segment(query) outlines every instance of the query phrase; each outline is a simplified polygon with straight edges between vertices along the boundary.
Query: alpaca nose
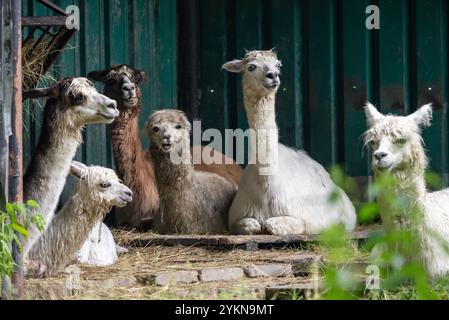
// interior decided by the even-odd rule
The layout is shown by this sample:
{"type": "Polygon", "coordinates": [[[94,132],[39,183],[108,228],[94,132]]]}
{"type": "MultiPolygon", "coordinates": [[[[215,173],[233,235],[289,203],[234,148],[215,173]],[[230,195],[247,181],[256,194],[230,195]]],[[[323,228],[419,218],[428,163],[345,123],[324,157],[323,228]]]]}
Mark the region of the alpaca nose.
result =
{"type": "Polygon", "coordinates": [[[388,153],[381,151],[377,151],[379,152],[375,152],[374,156],[377,160],[381,160],[382,159],[388,155],[388,153]]]}
{"type": "Polygon", "coordinates": [[[117,105],[115,101],[113,101],[109,103],[106,105],[107,108],[112,109],[116,109],[117,105]]]}
{"type": "Polygon", "coordinates": [[[132,83],[124,83],[122,86],[122,91],[126,91],[131,93],[132,92],[135,90],[135,85],[132,83]]]}
{"type": "Polygon", "coordinates": [[[132,197],[132,193],[133,194],[131,190],[127,190],[126,192],[125,190],[125,194],[130,197],[132,197]]]}
{"type": "Polygon", "coordinates": [[[278,74],[275,72],[269,72],[266,74],[266,78],[273,80],[277,79],[278,78],[278,74]]]}

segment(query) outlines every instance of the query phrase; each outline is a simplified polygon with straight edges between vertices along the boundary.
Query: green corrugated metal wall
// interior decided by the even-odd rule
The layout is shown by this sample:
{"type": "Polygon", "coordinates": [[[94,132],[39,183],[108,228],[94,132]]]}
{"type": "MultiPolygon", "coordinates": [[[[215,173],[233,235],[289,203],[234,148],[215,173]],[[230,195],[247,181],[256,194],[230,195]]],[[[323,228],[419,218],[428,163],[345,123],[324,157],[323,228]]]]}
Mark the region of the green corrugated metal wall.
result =
{"type": "Polygon", "coordinates": [[[362,153],[361,135],[365,129],[365,119],[362,108],[367,99],[382,106],[382,112],[408,113],[426,102],[433,102],[435,108],[433,125],[423,133],[431,161],[431,168],[444,176],[447,184],[448,160],[448,57],[447,53],[449,8],[446,0],[383,0],[375,1],[353,0],[247,0],[239,1],[215,0],[179,1],[179,24],[184,36],[180,38],[178,62],[187,59],[195,68],[180,65],[178,79],[180,104],[184,106],[194,115],[203,119],[203,127],[247,127],[243,105],[239,77],[218,70],[224,61],[243,55],[245,49],[275,47],[283,63],[282,82],[277,101],[277,114],[282,142],[288,145],[305,148],[313,157],[326,166],[336,163],[344,163],[348,173],[354,176],[366,176],[369,172],[367,155],[362,153]],[[365,28],[366,8],[370,3],[380,7],[380,31],[370,31],[365,28]]]}
{"type": "MultiPolygon", "coordinates": [[[[384,112],[407,113],[415,109],[417,105],[430,101],[435,105],[433,126],[425,131],[424,136],[431,159],[431,168],[442,174],[448,173],[448,113],[449,90],[447,45],[449,9],[446,0],[384,0],[374,1],[352,0],[139,0],[94,0],[84,1],[63,0],[55,2],[62,7],[74,3],[81,8],[81,29],[71,43],[74,48],[65,50],[54,69],[57,76],[86,75],[90,70],[116,63],[128,63],[149,73],[150,81],[143,85],[144,105],[141,120],[142,125],[152,111],[160,107],[181,107],[192,116],[203,120],[202,128],[247,128],[243,105],[239,77],[219,70],[223,62],[244,55],[244,49],[276,47],[283,64],[282,85],[278,93],[277,108],[281,139],[285,144],[304,148],[322,164],[344,163],[348,172],[354,176],[365,176],[369,173],[367,156],[362,154],[361,135],[365,129],[365,118],[361,107],[366,99],[381,105],[384,112]],[[368,31],[365,27],[365,7],[370,4],[378,4],[381,15],[381,27],[379,31],[368,31]]],[[[89,163],[112,165],[111,150],[106,126],[87,127],[83,146],[77,158],[89,163]]],[[[40,113],[36,107],[27,118],[27,134],[24,149],[27,159],[39,134],[40,113]]],[[[24,0],[24,15],[47,15],[46,9],[34,1],[24,0]]]]}

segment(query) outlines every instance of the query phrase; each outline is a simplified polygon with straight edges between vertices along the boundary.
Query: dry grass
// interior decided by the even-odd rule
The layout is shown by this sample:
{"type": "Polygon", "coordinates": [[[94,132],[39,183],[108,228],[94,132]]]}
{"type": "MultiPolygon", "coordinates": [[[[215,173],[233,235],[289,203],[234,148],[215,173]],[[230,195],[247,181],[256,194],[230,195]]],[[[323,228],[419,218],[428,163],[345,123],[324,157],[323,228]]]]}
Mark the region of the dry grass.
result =
{"type": "MultiPolygon", "coordinates": [[[[236,282],[220,282],[183,284],[161,287],[145,280],[156,273],[164,271],[185,270],[197,270],[205,268],[222,267],[241,267],[270,262],[286,262],[298,260],[310,251],[305,252],[297,249],[281,249],[250,251],[238,250],[221,250],[202,247],[170,246],[149,246],[145,248],[129,248],[129,252],[120,256],[118,262],[112,266],[102,268],[77,265],[79,267],[82,290],[70,294],[65,288],[66,274],[61,274],[57,277],[45,279],[27,279],[28,298],[65,299],[205,299],[259,299],[264,297],[264,288],[269,285],[281,285],[301,282],[308,280],[304,278],[297,278],[293,276],[284,278],[259,278],[253,279],[245,278],[236,282]]],[[[117,243],[121,243],[137,236],[132,232],[121,231],[115,232],[117,243]]]]}
{"type": "Polygon", "coordinates": [[[55,52],[56,52],[52,47],[49,39],[45,38],[38,42],[31,40],[27,41],[22,48],[22,66],[23,88],[24,90],[28,90],[33,88],[35,83],[39,81],[44,85],[52,83],[55,81],[54,77],[49,73],[44,73],[44,64],[47,56],[55,52]]]}

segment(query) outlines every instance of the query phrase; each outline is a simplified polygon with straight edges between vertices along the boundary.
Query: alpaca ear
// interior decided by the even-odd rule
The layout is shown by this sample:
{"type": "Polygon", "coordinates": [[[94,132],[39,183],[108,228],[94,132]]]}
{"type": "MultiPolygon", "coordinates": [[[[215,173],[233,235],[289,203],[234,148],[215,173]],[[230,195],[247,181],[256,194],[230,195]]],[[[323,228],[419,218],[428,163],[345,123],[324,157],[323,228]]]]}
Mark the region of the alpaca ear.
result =
{"type": "Polygon", "coordinates": [[[378,121],[384,117],[384,115],[379,112],[370,102],[367,102],[364,108],[368,126],[371,127],[378,121]]]}
{"type": "Polygon", "coordinates": [[[95,70],[88,73],[87,77],[92,80],[102,82],[105,80],[106,76],[109,71],[109,69],[104,69],[106,70],[95,70]]]}
{"type": "Polygon", "coordinates": [[[71,164],[70,169],[70,173],[74,176],[80,180],[83,175],[82,169],[77,166],[73,164],[71,164]]]}
{"type": "Polygon", "coordinates": [[[412,114],[406,117],[413,120],[420,127],[426,127],[430,126],[432,118],[432,104],[430,103],[422,106],[412,114]]]}
{"type": "Polygon", "coordinates": [[[60,88],[59,83],[57,83],[53,85],[53,86],[45,88],[39,88],[28,90],[23,92],[23,99],[35,99],[43,97],[58,97],[60,94],[60,88]]]}
{"type": "Polygon", "coordinates": [[[143,82],[147,82],[148,81],[148,77],[146,73],[142,71],[134,70],[134,72],[133,74],[136,81],[136,84],[138,84],[143,81],[143,82]]]}
{"type": "Polygon", "coordinates": [[[242,71],[243,63],[242,65],[242,60],[231,60],[233,61],[226,62],[226,63],[222,65],[222,69],[224,69],[230,72],[236,73],[240,73],[242,71]]]}
{"type": "Polygon", "coordinates": [[[83,178],[82,177],[85,173],[88,168],[87,166],[82,163],[76,161],[72,161],[70,168],[70,172],[71,174],[79,179],[83,178]]]}

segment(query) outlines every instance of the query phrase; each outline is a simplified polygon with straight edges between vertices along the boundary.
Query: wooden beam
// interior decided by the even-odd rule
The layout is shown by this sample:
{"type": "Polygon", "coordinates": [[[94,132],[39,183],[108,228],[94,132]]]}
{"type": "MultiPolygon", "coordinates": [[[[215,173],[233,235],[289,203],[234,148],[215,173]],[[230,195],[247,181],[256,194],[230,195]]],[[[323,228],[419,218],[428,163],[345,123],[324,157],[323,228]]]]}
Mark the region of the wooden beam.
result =
{"type": "Polygon", "coordinates": [[[33,26],[65,26],[67,17],[65,16],[38,16],[36,17],[22,17],[22,27],[33,26]]]}

